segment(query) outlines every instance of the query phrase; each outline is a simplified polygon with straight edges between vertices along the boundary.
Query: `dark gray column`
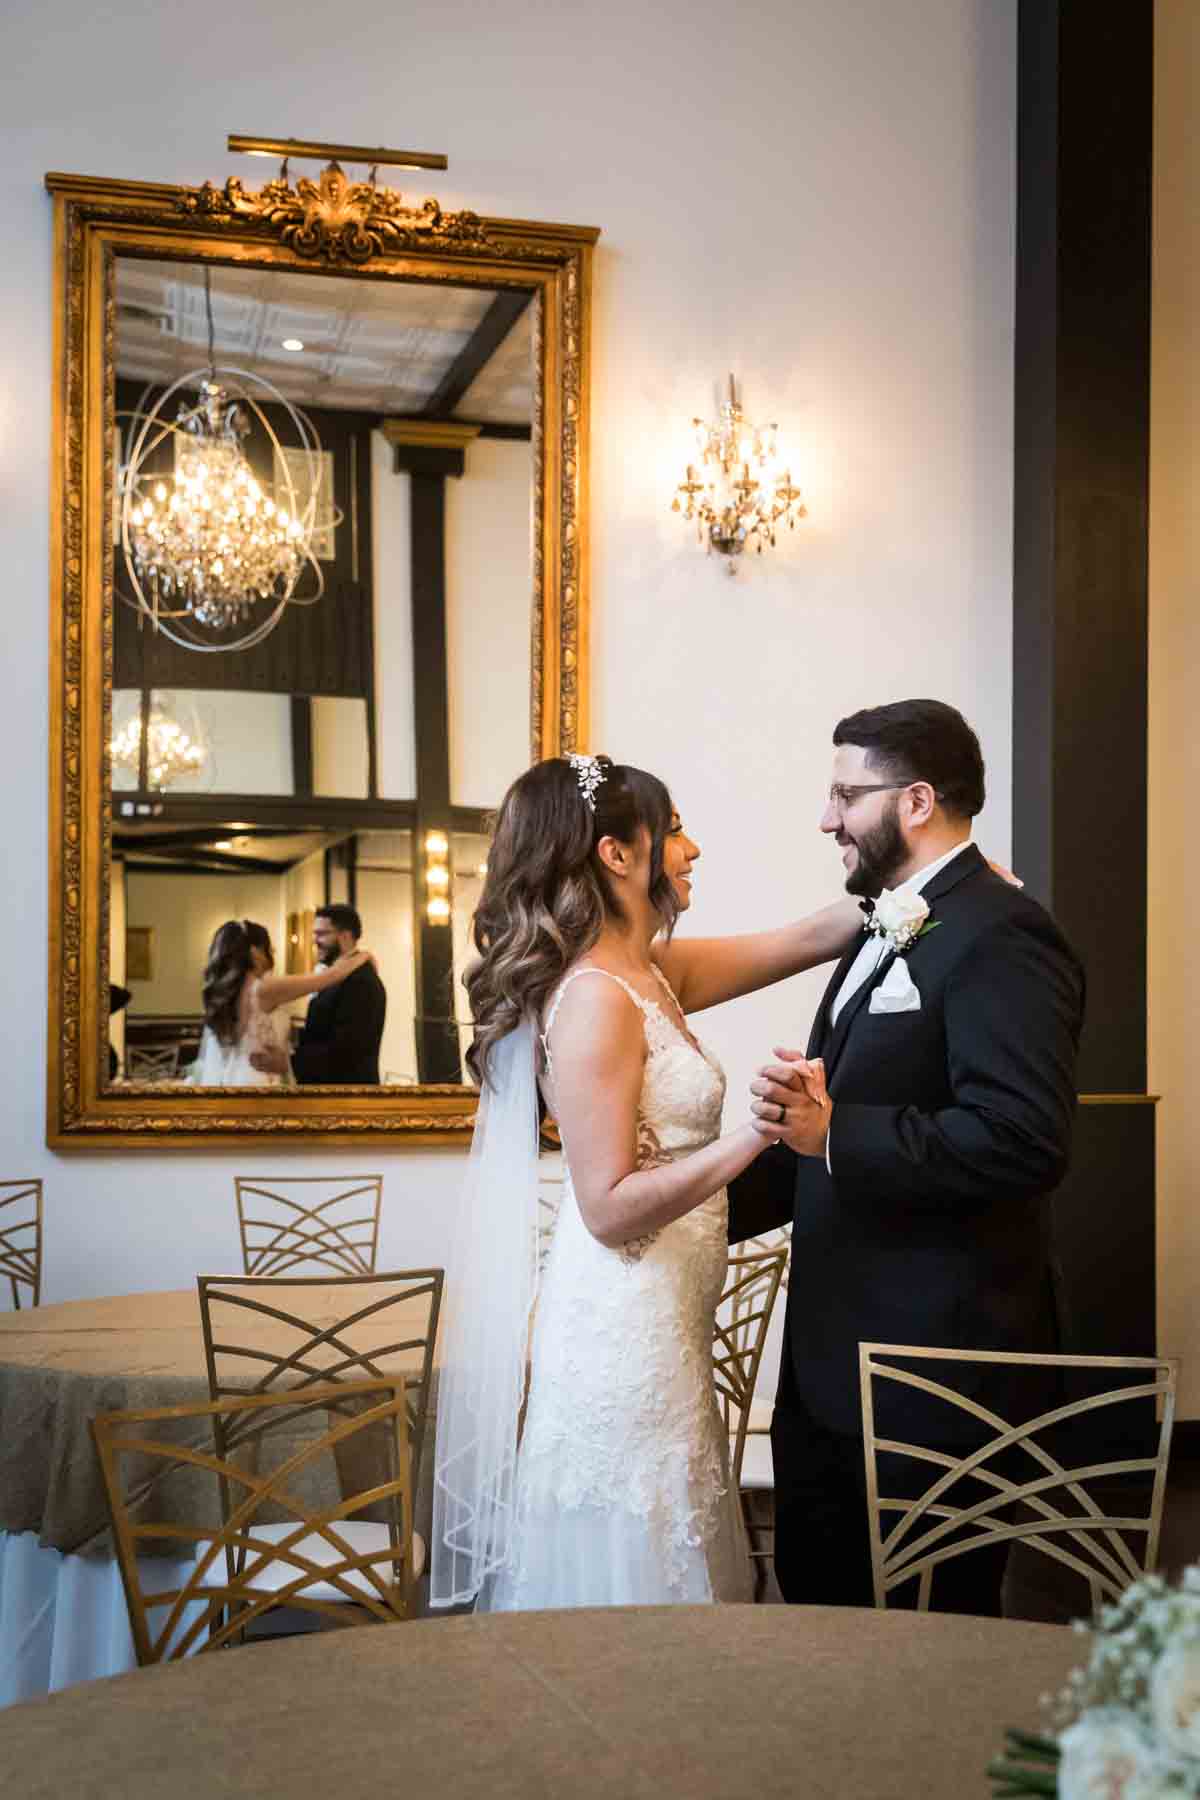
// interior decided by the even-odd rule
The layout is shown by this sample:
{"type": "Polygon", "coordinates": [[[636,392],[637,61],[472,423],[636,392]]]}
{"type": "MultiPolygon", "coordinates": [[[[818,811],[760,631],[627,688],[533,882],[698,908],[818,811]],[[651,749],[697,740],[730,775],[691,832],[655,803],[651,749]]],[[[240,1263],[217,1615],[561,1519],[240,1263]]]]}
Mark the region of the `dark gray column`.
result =
{"type": "Polygon", "coordinates": [[[1154,1351],[1154,1132],[1146,1082],[1147,517],[1149,426],[1153,5],[1132,0],[1020,0],[1019,43],[1015,412],[1013,857],[1032,892],[1052,909],[1086,963],[1090,994],[1078,1076],[1082,1095],[1076,1163],[1057,1205],[1073,1349],[1092,1352],[1154,1351]]]}

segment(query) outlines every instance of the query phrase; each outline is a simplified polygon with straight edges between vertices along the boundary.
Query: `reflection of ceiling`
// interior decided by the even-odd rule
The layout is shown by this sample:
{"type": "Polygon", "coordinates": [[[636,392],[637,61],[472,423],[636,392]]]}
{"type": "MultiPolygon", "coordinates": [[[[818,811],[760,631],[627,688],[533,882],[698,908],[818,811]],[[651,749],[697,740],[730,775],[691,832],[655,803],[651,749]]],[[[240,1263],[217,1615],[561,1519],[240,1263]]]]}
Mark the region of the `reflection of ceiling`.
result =
{"type": "MultiPolygon", "coordinates": [[[[462,353],[497,295],[491,289],[325,277],[286,270],[214,267],[211,272],[216,358],[266,377],[296,404],[400,414],[420,413],[462,353]],[[283,350],[284,339],[298,339],[306,346],[300,353],[283,350]]],[[[118,258],[116,268],[117,372],[131,379],[165,385],[203,364],[208,359],[203,272],[197,264],[118,258]]],[[[456,409],[461,417],[498,423],[529,424],[532,405],[532,307],[528,308],[493,354],[456,409]]]]}
{"type": "Polygon", "coordinates": [[[345,831],[301,831],[262,826],[237,828],[236,823],[185,826],[158,821],[123,821],[114,827],[114,848],[127,858],[143,865],[153,863],[164,867],[221,870],[230,874],[282,872],[315,853],[344,839],[345,831]]]}

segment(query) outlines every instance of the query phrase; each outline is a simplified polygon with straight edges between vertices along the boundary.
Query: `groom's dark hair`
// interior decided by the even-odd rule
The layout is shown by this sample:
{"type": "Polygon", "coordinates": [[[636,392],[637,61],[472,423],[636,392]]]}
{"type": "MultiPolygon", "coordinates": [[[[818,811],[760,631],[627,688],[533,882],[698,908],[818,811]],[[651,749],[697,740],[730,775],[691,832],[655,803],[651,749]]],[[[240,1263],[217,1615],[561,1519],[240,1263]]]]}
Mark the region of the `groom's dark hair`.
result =
{"type": "Polygon", "coordinates": [[[953,707],[933,699],[912,699],[861,710],[841,720],[835,728],[832,744],[862,746],[872,770],[897,780],[926,781],[932,786],[945,811],[956,817],[971,818],[981,811],[985,798],[985,769],[978,737],[963,716],[953,707]]]}
{"type": "Polygon", "coordinates": [[[330,903],[317,908],[314,916],[327,918],[335,931],[350,933],[356,941],[361,937],[363,929],[361,917],[355,907],[342,903],[330,903]]]}

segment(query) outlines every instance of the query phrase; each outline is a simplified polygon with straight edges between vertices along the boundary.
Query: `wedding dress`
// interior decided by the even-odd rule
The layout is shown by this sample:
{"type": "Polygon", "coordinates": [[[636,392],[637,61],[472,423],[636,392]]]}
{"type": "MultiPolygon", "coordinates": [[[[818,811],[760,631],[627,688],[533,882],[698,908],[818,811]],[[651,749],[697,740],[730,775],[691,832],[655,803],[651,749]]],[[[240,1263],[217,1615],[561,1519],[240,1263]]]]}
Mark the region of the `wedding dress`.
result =
{"type": "Polygon", "coordinates": [[[237,1037],[232,1045],[223,1045],[209,1027],[204,1027],[198,1052],[186,1079],[195,1086],[254,1086],[277,1087],[285,1084],[284,1076],[258,1071],[250,1063],[252,1053],[279,1048],[287,1049],[290,1023],[286,1010],[282,1006],[269,1013],[258,1002],[259,979],[250,975],[243,985],[239,999],[239,1024],[237,1037]]]}
{"type": "MultiPolygon", "coordinates": [[[[568,1156],[561,1204],[536,1303],[529,1395],[516,1472],[512,1534],[505,1565],[481,1590],[479,1610],[526,1610],[578,1606],[750,1600],[753,1587],[739,1503],[729,1475],[728,1440],[715,1395],[712,1368],[713,1317],[723,1287],[727,1255],[727,1199],[723,1189],[682,1218],[617,1248],[606,1247],[587,1231],[574,1196],[568,1156]]],[[[549,1084],[554,1083],[549,1033],[566,987],[586,974],[617,981],[642,1014],[648,1049],[637,1126],[637,1168],[660,1166],[702,1148],[719,1136],[725,1087],[723,1071],[675,1020],[679,1009],[662,973],[670,1011],[608,972],[585,964],[568,975],[553,998],[542,1041],[549,1084]]]]}

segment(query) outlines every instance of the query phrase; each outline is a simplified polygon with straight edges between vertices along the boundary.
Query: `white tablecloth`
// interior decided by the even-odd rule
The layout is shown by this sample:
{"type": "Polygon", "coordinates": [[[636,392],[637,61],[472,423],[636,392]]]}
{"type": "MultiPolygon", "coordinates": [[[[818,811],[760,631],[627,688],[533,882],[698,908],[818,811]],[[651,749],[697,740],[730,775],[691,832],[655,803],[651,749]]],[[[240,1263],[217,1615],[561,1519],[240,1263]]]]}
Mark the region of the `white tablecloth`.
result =
{"type": "MultiPolygon", "coordinates": [[[[0,1706],[43,1695],[80,1681],[125,1672],[137,1666],[119,1568],[113,1559],[66,1554],[39,1545],[34,1532],[0,1535],[0,1706]]],[[[166,1586],[182,1576],[188,1563],[154,1559],[154,1576],[166,1586]]]]}

